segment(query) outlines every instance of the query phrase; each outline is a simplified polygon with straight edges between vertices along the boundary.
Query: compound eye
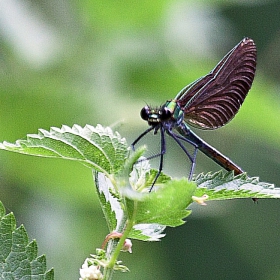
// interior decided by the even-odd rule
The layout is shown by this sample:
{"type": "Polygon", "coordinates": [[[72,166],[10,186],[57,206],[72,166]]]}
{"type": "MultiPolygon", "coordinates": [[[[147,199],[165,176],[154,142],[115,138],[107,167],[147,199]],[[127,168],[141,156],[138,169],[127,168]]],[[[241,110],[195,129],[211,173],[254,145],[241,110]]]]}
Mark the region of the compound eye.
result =
{"type": "Polygon", "coordinates": [[[161,120],[166,120],[171,118],[172,114],[172,113],[169,109],[165,107],[165,109],[164,107],[161,111],[161,120]]]}
{"type": "Polygon", "coordinates": [[[142,108],[140,114],[140,115],[142,119],[147,121],[149,117],[150,112],[150,108],[147,106],[146,106],[142,108]]]}

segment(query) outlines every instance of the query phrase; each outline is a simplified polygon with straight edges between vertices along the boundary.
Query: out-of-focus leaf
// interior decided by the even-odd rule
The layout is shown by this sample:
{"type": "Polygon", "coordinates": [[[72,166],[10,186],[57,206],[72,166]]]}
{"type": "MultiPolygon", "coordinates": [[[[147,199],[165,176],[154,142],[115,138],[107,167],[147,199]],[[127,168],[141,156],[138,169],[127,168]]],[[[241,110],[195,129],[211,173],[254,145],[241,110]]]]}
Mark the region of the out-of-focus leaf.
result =
{"type": "Polygon", "coordinates": [[[27,279],[50,280],[54,279],[54,273],[53,269],[46,271],[46,260],[45,256],[41,256],[37,257],[37,244],[33,239],[30,243],[25,229],[22,225],[16,229],[16,223],[14,215],[12,213],[5,215],[5,210],[1,202],[0,204],[0,275],[0,279],[27,279]]]}

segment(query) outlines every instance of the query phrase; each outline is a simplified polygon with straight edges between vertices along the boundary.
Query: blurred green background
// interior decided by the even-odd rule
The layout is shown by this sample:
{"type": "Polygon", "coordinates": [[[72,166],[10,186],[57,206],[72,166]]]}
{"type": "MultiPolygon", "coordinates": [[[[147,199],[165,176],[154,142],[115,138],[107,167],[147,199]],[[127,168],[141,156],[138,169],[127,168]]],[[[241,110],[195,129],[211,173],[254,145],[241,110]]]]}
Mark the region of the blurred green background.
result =
{"type": "MultiPolygon", "coordinates": [[[[252,176],[259,176],[261,180],[280,186],[280,23],[280,2],[243,0],[221,1],[165,1],[126,1],[52,0],[46,1],[0,0],[0,141],[14,141],[25,137],[29,133],[37,133],[38,128],[48,129],[52,126],[96,124],[111,125],[122,122],[117,131],[131,143],[148,125],[140,119],[139,111],[146,103],[160,105],[177,94],[182,87],[210,71],[227,52],[246,36],[253,38],[258,48],[257,71],[253,86],[240,111],[232,122],[225,127],[211,132],[195,130],[198,135],[229,157],[252,176]]],[[[280,202],[276,200],[260,200],[256,205],[250,199],[221,202],[209,202],[207,207],[195,206],[185,225],[175,229],[166,229],[167,236],[159,243],[133,242],[133,254],[122,254],[121,258],[130,269],[129,274],[117,273],[114,279],[280,279],[279,255],[280,202]]],[[[24,156],[2,151],[0,158],[0,198],[8,210],[15,213],[18,223],[24,223],[30,236],[38,241],[40,255],[46,253],[48,268],[55,267],[55,279],[78,279],[80,268],[85,258],[99,247],[108,231],[95,193],[90,169],[73,162],[24,156]]],[[[179,162],[180,151],[170,142],[164,172],[173,176],[186,175],[186,161],[179,162]]],[[[204,156],[199,154],[196,173],[220,170],[218,166],[204,156]]]]}

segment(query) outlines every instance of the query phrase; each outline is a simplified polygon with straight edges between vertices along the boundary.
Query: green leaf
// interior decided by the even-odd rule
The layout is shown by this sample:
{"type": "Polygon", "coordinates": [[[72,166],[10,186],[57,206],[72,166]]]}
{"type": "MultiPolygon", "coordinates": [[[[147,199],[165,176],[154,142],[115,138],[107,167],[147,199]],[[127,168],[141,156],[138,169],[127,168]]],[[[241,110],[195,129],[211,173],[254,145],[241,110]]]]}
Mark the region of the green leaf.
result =
{"type": "Polygon", "coordinates": [[[189,182],[185,179],[168,183],[165,187],[159,188],[156,192],[148,193],[141,193],[133,191],[129,188],[124,188],[122,191],[124,195],[125,203],[122,203],[122,199],[116,193],[112,183],[103,173],[96,173],[95,177],[98,194],[104,215],[106,219],[109,229],[111,232],[117,229],[118,233],[122,230],[119,227],[123,220],[128,218],[133,219],[134,226],[129,234],[129,238],[132,238],[145,241],[157,241],[164,236],[163,232],[166,226],[178,226],[184,223],[183,219],[191,213],[191,211],[185,209],[192,201],[192,196],[196,187],[194,183],[189,182]]]}
{"type": "MultiPolygon", "coordinates": [[[[147,173],[146,178],[146,186],[151,186],[154,181],[155,178],[159,170],[151,169],[149,173],[147,173]]],[[[158,178],[157,179],[156,184],[158,185],[162,185],[170,181],[171,181],[171,177],[167,175],[162,172],[161,172],[158,178]]]]}
{"type": "MultiPolygon", "coordinates": [[[[127,219],[127,210],[122,202],[122,200],[116,192],[111,181],[102,173],[95,172],[95,180],[97,192],[102,209],[110,232],[115,231],[121,232],[123,230],[120,225],[125,224],[122,219],[127,219]]],[[[135,225],[131,231],[129,235],[130,238],[136,239],[144,241],[157,241],[165,235],[162,233],[165,227],[157,224],[147,224],[143,225],[135,225]]]]}
{"type": "Polygon", "coordinates": [[[16,223],[14,215],[12,213],[5,215],[5,209],[0,201],[0,248],[0,279],[36,279],[41,280],[45,279],[50,280],[54,279],[54,273],[53,269],[46,271],[46,260],[45,256],[41,256],[37,257],[37,245],[34,240],[29,243],[27,234],[23,226],[16,228],[16,223]]]}
{"type": "Polygon", "coordinates": [[[121,205],[120,199],[116,193],[113,185],[109,178],[106,177],[104,173],[96,172],[94,172],[95,181],[97,192],[101,206],[103,212],[109,229],[111,233],[118,226],[116,225],[120,223],[124,215],[123,207],[121,205]]]}
{"type": "Polygon", "coordinates": [[[192,197],[197,186],[192,182],[190,182],[186,179],[182,179],[180,180],[174,180],[169,182],[164,186],[151,193],[140,193],[133,191],[126,190],[125,199],[129,218],[133,220],[135,224],[159,224],[165,226],[171,226],[173,227],[178,226],[184,223],[182,219],[188,216],[192,212],[185,209],[192,201],[192,197]]]}
{"type": "Polygon", "coordinates": [[[27,140],[17,140],[15,144],[13,144],[6,142],[0,143],[0,149],[31,155],[46,157],[60,158],[78,161],[89,167],[107,174],[112,174],[116,173],[122,169],[124,161],[128,155],[128,147],[125,139],[120,137],[119,133],[113,133],[110,128],[103,128],[100,124],[95,127],[88,125],[82,128],[78,125],[75,125],[71,128],[64,125],[60,128],[53,127],[48,131],[39,128],[39,134],[31,134],[27,135],[27,140]]]}
{"type": "Polygon", "coordinates": [[[209,196],[208,200],[219,200],[239,198],[280,198],[280,188],[275,188],[274,184],[259,182],[259,178],[255,177],[248,177],[245,173],[235,176],[234,176],[233,172],[224,173],[221,171],[215,173],[199,174],[195,179],[198,186],[195,192],[195,196],[201,196],[205,194],[209,196]]]}
{"type": "Polygon", "coordinates": [[[157,224],[138,224],[136,225],[135,225],[129,234],[128,238],[136,239],[144,241],[158,241],[166,235],[162,233],[165,230],[166,226],[164,226],[157,224]]]}
{"type": "MultiPolygon", "coordinates": [[[[151,169],[149,161],[144,157],[141,157],[139,162],[135,163],[133,167],[134,167],[131,173],[130,174],[130,184],[132,185],[133,189],[137,189],[137,191],[140,191],[144,189],[150,189],[159,170],[151,169]]],[[[158,178],[157,179],[156,184],[157,186],[162,185],[170,181],[171,181],[171,177],[161,172],[158,178]]]]}

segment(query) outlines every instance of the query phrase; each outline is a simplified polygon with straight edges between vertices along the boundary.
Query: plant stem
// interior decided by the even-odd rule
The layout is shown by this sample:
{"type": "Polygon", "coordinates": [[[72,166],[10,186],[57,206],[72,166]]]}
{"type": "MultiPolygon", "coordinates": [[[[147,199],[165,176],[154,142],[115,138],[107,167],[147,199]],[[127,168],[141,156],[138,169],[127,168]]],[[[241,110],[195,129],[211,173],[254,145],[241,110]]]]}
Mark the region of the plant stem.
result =
{"type": "Polygon", "coordinates": [[[111,280],[113,275],[114,269],[114,267],[117,261],[119,255],[122,249],[126,239],[130,232],[134,224],[134,222],[133,224],[134,219],[127,219],[127,216],[124,215],[122,219],[117,228],[117,232],[122,232],[122,237],[119,239],[112,239],[108,242],[107,251],[106,256],[107,254],[107,258],[109,261],[107,267],[105,267],[104,272],[104,280],[111,280]]]}

